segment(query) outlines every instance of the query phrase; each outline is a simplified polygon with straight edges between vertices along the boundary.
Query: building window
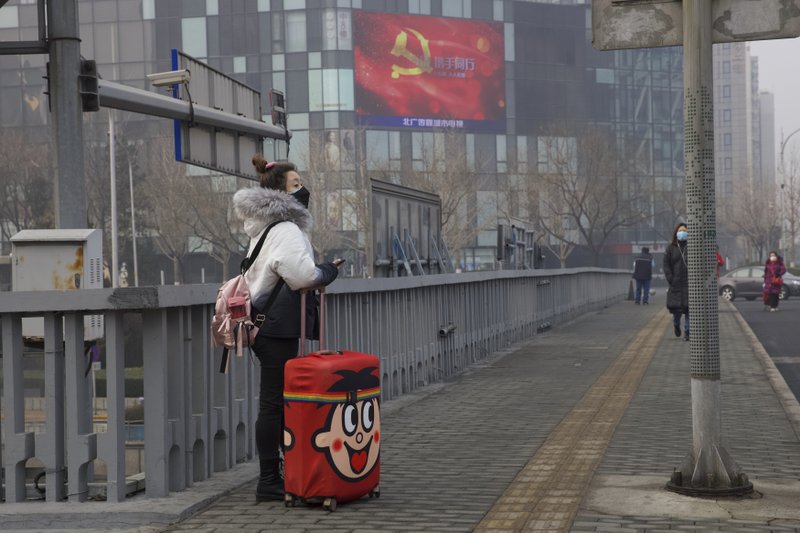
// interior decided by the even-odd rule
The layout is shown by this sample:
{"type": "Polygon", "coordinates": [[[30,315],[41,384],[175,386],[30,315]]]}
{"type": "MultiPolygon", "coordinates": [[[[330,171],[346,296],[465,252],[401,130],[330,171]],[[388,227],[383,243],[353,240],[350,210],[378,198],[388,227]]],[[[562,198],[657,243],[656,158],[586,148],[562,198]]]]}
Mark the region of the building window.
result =
{"type": "Polygon", "coordinates": [[[257,7],[257,11],[260,12],[266,12],[270,11],[270,1],[272,0],[258,0],[257,7]]]}
{"type": "Polygon", "coordinates": [[[284,10],[306,10],[306,0],[284,0],[284,10]]]}
{"type": "Polygon", "coordinates": [[[19,27],[19,23],[18,6],[4,6],[6,7],[0,10],[0,28],[15,28],[19,27]]]}
{"type": "Polygon", "coordinates": [[[233,73],[247,73],[246,57],[244,56],[233,57],[233,73]]]}
{"type": "Polygon", "coordinates": [[[142,5],[142,16],[143,20],[151,20],[155,19],[155,0],[143,0],[142,5]]]}
{"type": "Polygon", "coordinates": [[[502,0],[494,0],[493,5],[493,19],[497,21],[504,21],[504,8],[502,0]]]}
{"type": "Polygon", "coordinates": [[[342,10],[327,9],[322,12],[323,38],[322,50],[348,50],[352,49],[352,25],[350,12],[342,10]]]}
{"type": "Polygon", "coordinates": [[[731,86],[729,85],[723,85],[723,97],[726,98],[730,98],[731,96],[731,86]]]}
{"type": "Polygon", "coordinates": [[[731,70],[731,62],[729,61],[723,61],[722,64],[722,73],[725,74],[730,74],[731,70]]]}
{"type": "Polygon", "coordinates": [[[729,147],[732,145],[732,137],[731,133],[725,133],[723,137],[723,142],[724,146],[729,147]]]}
{"type": "Polygon", "coordinates": [[[409,13],[414,14],[431,15],[431,0],[409,0],[409,13]]]}
{"type": "Polygon", "coordinates": [[[331,111],[354,110],[353,69],[315,69],[308,72],[309,94],[309,111],[331,111]]]}
{"type": "Polygon", "coordinates": [[[196,58],[207,58],[206,17],[195,17],[193,18],[186,18],[182,19],[182,50],[187,54],[196,58]]]}
{"type": "Polygon", "coordinates": [[[442,15],[446,17],[450,17],[471,18],[471,0],[444,0],[442,3],[442,15]]]}
{"type": "Polygon", "coordinates": [[[301,52],[306,51],[306,19],[305,12],[289,12],[285,14],[286,20],[286,30],[285,34],[286,38],[286,52],[301,52]]]}
{"type": "Polygon", "coordinates": [[[730,109],[727,109],[723,110],[723,123],[727,123],[731,122],[731,118],[732,114],[730,109]]]}
{"type": "Polygon", "coordinates": [[[731,170],[732,168],[732,159],[731,157],[728,157],[724,158],[724,169],[727,170],[731,170]]]}
{"type": "Polygon", "coordinates": [[[206,16],[214,16],[219,15],[219,11],[218,0],[206,0],[206,16]]]}

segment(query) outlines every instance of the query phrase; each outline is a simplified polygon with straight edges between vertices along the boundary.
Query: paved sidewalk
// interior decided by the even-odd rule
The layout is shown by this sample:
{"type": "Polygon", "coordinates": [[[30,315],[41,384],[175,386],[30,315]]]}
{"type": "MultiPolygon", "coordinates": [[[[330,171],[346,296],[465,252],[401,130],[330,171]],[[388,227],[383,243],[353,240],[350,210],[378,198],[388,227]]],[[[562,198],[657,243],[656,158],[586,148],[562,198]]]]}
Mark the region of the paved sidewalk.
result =
{"type": "Polygon", "coordinates": [[[755,497],[719,501],[681,496],[662,489],[687,452],[692,441],[688,343],[672,335],[671,321],[663,309],[663,294],[658,294],[647,307],[624,302],[566,324],[497,355],[437,389],[384,405],[381,497],[340,506],[334,514],[312,506],[285,508],[281,502],[256,504],[253,481],[192,518],[172,526],[169,530],[214,531],[355,532],[378,531],[510,531],[522,530],[621,531],[800,531],[800,431],[799,407],[768,379],[771,364],[733,307],[721,302],[720,320],[724,444],[755,485],[755,497]],[[557,453],[577,447],[588,450],[567,463],[547,484],[527,483],[523,474],[540,452],[554,446],[550,435],[563,434],[574,440],[566,446],[556,443],[557,453]],[[561,491],[537,496],[542,502],[560,505],[573,522],[559,527],[554,510],[540,516],[530,513],[534,505],[520,496],[565,481],[579,481],[561,491]],[[593,435],[585,447],[582,432],[562,433],[572,428],[608,426],[617,422],[605,439],[593,435]],[[579,421],[593,405],[581,406],[598,393],[610,399],[589,420],[579,421]],[[528,516],[498,513],[499,506],[510,502],[528,516]],[[652,361],[636,375],[634,366],[649,350],[652,361]],[[508,519],[514,527],[503,527],[488,519],[508,519]],[[632,385],[632,394],[614,393],[632,385]],[[518,484],[529,489],[508,494],[518,484]],[[613,423],[602,417],[619,412],[613,423]],[[632,359],[614,365],[625,354],[632,359]],[[647,337],[656,339],[648,349],[647,337]]]}
{"type": "Polygon", "coordinates": [[[450,381],[382,405],[382,478],[380,499],[365,499],[339,506],[334,514],[312,506],[285,508],[281,502],[256,504],[254,495],[257,467],[250,463],[168,499],[129,501],[90,516],[85,506],[63,505],[63,522],[15,514],[17,508],[0,506],[0,529],[63,531],[78,530],[242,532],[269,531],[281,532],[508,531],[800,531],[800,408],[763,349],[732,306],[720,301],[723,444],[755,484],[754,497],[715,501],[672,494],[662,488],[684,457],[692,441],[688,342],[673,337],[671,320],[665,312],[662,290],[647,307],[626,301],[589,314],[496,354],[450,381]],[[192,516],[215,489],[230,493],[192,516]],[[206,490],[204,501],[192,492],[206,490]]]}

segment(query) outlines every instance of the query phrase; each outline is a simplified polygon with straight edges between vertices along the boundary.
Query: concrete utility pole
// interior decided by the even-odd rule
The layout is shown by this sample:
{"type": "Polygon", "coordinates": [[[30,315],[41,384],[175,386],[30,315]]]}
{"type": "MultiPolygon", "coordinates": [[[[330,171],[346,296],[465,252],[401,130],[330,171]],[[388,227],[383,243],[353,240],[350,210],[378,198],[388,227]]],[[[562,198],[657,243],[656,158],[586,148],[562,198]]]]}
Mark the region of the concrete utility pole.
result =
{"type": "Polygon", "coordinates": [[[57,168],[55,179],[55,228],[87,228],[86,186],[84,173],[82,107],[80,93],[80,47],[77,0],[47,0],[49,55],[49,85],[57,168]]]}
{"type": "Polygon", "coordinates": [[[693,435],[692,450],[667,485],[670,490],[688,494],[731,493],[742,494],[752,491],[752,485],[721,443],[719,326],[718,319],[718,288],[715,263],[716,235],[715,181],[714,164],[712,21],[711,1],[706,0],[683,0],[684,108],[684,147],[689,238],[688,253],[690,319],[692,332],[690,344],[693,435]]]}
{"type": "Polygon", "coordinates": [[[688,246],[689,300],[691,327],[691,379],[693,434],[692,449],[680,467],[674,471],[667,489],[689,495],[740,495],[753,491],[752,485],[727,452],[721,443],[720,369],[718,307],[718,289],[715,263],[716,235],[715,180],[714,169],[712,43],[796,37],[800,34],[800,0],[682,0],[592,0],[593,46],[601,50],[610,50],[683,45],[684,55],[684,147],[689,238],[688,246]]]}

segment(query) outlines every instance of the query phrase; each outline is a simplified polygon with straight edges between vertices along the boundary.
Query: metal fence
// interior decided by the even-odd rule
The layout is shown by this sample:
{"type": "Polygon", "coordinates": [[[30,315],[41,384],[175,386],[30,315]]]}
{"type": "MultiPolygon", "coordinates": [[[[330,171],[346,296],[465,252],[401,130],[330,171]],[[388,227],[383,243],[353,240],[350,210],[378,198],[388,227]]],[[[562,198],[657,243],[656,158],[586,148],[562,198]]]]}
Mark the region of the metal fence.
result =
{"type": "MultiPolygon", "coordinates": [[[[4,502],[19,502],[34,498],[48,502],[88,500],[96,492],[109,501],[121,501],[144,485],[147,496],[160,498],[255,457],[254,423],[257,412],[257,367],[248,358],[233,357],[227,374],[218,373],[221,352],[210,345],[209,324],[218,284],[70,291],[0,293],[0,319],[2,323],[2,427],[1,436],[4,502]],[[126,452],[131,439],[126,420],[124,315],[133,313],[141,317],[141,351],[144,410],[142,475],[126,475],[126,452]],[[106,335],[99,342],[105,352],[106,395],[94,400],[90,370],[92,346],[84,339],[85,315],[103,315],[106,335]],[[32,353],[41,358],[41,398],[31,398],[25,386],[32,353]],[[43,320],[43,338],[33,339],[24,335],[24,316],[43,320]],[[31,464],[42,466],[36,481],[41,497],[32,489],[31,464]],[[40,423],[33,424],[32,404],[40,405],[40,423]],[[98,424],[97,403],[102,400],[104,415],[98,424]]],[[[564,321],[626,297],[630,273],[603,269],[504,271],[361,280],[338,280],[326,294],[327,349],[341,348],[378,354],[381,360],[382,398],[386,401],[451,376],[493,352],[564,321]]]]}

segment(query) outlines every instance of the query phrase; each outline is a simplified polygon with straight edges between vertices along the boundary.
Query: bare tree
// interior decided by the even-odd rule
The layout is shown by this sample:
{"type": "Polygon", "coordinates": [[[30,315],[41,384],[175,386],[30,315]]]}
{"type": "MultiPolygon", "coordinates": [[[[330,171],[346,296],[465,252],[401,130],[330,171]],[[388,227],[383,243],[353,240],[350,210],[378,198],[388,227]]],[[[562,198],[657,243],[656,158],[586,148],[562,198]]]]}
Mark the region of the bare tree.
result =
{"type": "Polygon", "coordinates": [[[793,266],[797,258],[797,252],[796,248],[798,236],[800,232],[800,153],[795,149],[789,155],[788,165],[781,169],[783,180],[778,191],[779,196],[778,200],[781,211],[781,233],[785,231],[788,235],[788,239],[783,238],[788,241],[788,256],[789,264],[793,266]]]}
{"type": "Polygon", "coordinates": [[[236,220],[232,207],[232,196],[239,186],[252,186],[252,182],[233,176],[200,176],[189,179],[191,186],[185,195],[186,208],[193,214],[186,219],[196,238],[205,243],[209,256],[221,264],[223,281],[230,277],[229,266],[231,257],[248,249],[249,239],[241,230],[241,224],[236,220]]]}
{"type": "Polygon", "coordinates": [[[47,146],[30,143],[21,135],[13,133],[3,133],[0,137],[0,202],[0,217],[4,222],[0,227],[3,242],[8,242],[11,236],[23,229],[44,228],[54,228],[52,165],[47,146]]]}
{"type": "Polygon", "coordinates": [[[738,183],[735,190],[734,213],[729,222],[745,239],[750,249],[748,255],[750,260],[762,261],[768,249],[776,246],[779,234],[780,220],[780,211],[775,201],[772,187],[754,187],[752,183],[738,183]]]}
{"type": "Polygon", "coordinates": [[[188,196],[192,195],[193,188],[197,186],[198,178],[193,178],[187,175],[186,165],[175,161],[169,139],[156,139],[150,144],[149,173],[141,185],[143,194],[148,207],[144,221],[148,233],[152,234],[159,248],[172,262],[175,283],[183,283],[183,264],[187,255],[202,245],[202,240],[192,240],[191,237],[196,236],[197,218],[196,210],[190,206],[188,196]]]}
{"type": "Polygon", "coordinates": [[[444,240],[457,263],[465,262],[465,249],[473,245],[480,232],[496,228],[497,223],[496,196],[493,210],[478,201],[478,192],[484,189],[488,178],[475,169],[486,159],[482,154],[475,154],[474,161],[467,154],[465,134],[452,130],[444,130],[427,137],[423,135],[419,144],[414,149],[415,154],[412,171],[402,174],[401,180],[403,185],[439,195],[441,199],[442,235],[444,240]]]}
{"type": "Polygon", "coordinates": [[[552,128],[548,135],[539,137],[539,165],[531,177],[534,184],[540,188],[537,223],[553,240],[573,246],[585,245],[592,254],[594,265],[599,265],[599,258],[609,238],[620,229],[634,225],[650,216],[649,206],[651,195],[639,182],[627,173],[628,166],[616,148],[613,135],[596,128],[573,131],[567,128],[552,128]]]}

